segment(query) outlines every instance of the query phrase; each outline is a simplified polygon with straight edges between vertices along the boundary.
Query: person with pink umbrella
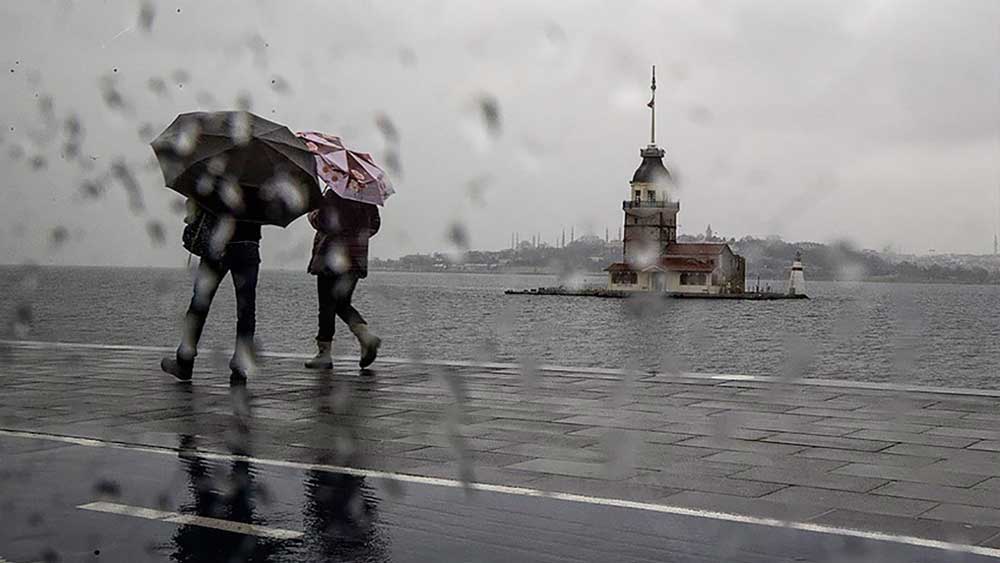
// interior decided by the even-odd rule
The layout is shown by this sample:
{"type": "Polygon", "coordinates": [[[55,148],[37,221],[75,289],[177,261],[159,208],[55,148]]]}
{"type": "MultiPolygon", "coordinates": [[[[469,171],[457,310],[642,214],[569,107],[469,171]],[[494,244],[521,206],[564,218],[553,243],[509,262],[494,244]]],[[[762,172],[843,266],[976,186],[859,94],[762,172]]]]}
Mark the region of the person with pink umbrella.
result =
{"type": "Polygon", "coordinates": [[[367,322],[352,304],[352,297],[359,280],[367,277],[369,239],[379,231],[381,221],[378,209],[394,191],[386,173],[375,164],[371,155],[346,149],[340,138],[316,132],[297,133],[306,143],[307,148],[315,154],[317,175],[327,184],[320,207],[309,213],[308,219],[316,231],[308,272],[317,278],[318,313],[317,354],[304,364],[308,369],[332,369],[332,347],[336,316],[342,320],[356,337],[361,348],[360,366],[365,369],[375,361],[382,340],[370,332],[367,322]]]}

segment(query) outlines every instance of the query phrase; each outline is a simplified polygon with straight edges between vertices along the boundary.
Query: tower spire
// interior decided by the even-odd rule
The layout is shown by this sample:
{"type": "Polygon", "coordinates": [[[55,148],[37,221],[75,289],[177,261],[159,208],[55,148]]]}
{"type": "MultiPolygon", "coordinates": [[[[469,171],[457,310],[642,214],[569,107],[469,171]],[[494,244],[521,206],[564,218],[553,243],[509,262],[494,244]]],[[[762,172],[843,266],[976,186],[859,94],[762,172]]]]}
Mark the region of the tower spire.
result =
{"type": "Polygon", "coordinates": [[[650,144],[651,146],[655,146],[655,93],[656,89],[655,70],[655,65],[652,65],[651,92],[651,98],[647,105],[651,110],[650,144]]]}

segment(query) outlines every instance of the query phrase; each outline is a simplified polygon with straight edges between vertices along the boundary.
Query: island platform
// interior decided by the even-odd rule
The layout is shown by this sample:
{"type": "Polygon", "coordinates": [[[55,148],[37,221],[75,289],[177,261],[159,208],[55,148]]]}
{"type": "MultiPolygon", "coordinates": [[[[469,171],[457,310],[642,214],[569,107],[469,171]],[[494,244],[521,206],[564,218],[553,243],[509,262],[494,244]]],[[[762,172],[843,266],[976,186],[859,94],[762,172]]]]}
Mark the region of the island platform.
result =
{"type": "MultiPolygon", "coordinates": [[[[576,289],[561,287],[543,287],[528,289],[507,289],[504,294],[511,295],[560,296],[610,298],[627,298],[637,295],[649,295],[651,292],[642,292],[618,290],[603,288],[586,288],[576,289]]],[[[656,292],[651,294],[658,294],[668,298],[691,299],[755,300],[760,301],[810,299],[806,294],[794,294],[767,292],[729,293],[715,293],[656,292]]]]}

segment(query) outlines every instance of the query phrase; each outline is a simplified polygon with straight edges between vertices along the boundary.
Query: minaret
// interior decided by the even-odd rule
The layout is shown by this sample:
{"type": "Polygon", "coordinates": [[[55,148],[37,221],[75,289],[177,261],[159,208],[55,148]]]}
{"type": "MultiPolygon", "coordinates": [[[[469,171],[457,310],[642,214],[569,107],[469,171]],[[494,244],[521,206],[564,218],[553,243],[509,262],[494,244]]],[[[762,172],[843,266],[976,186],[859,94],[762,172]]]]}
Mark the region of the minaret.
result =
{"type": "Polygon", "coordinates": [[[666,152],[655,143],[655,98],[656,88],[655,65],[652,69],[651,98],[647,106],[650,110],[650,143],[639,151],[642,161],[631,180],[628,198],[623,202],[624,218],[623,248],[625,261],[639,269],[644,268],[665,254],[667,245],[676,241],[677,218],[679,203],[670,199],[675,187],[669,171],[662,162],[666,152]]]}
{"type": "Polygon", "coordinates": [[[801,252],[797,250],[790,272],[787,293],[790,295],[805,295],[805,285],[803,269],[801,258],[801,252]]]}

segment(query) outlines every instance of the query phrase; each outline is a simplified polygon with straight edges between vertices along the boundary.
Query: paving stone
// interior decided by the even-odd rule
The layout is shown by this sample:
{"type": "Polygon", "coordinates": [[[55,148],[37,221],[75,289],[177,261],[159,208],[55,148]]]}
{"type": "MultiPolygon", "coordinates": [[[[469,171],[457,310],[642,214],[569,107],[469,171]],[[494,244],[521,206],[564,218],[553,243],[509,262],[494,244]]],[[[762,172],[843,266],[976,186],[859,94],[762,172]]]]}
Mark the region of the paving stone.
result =
{"type": "Polygon", "coordinates": [[[969,505],[1000,509],[1000,495],[986,489],[953,487],[944,485],[910,482],[893,482],[871,491],[872,494],[935,501],[941,503],[969,505]]]}
{"type": "MultiPolygon", "coordinates": [[[[997,491],[1000,495],[1000,477],[995,476],[990,478],[975,485],[974,488],[976,489],[992,491],[997,491]]],[[[996,472],[1000,472],[1000,467],[997,467],[998,471],[996,472]]]]}
{"type": "Polygon", "coordinates": [[[716,410],[737,411],[748,411],[756,413],[765,412],[769,412],[780,413],[788,411],[796,407],[790,405],[762,402],[711,400],[698,402],[688,406],[694,408],[700,408],[716,410]]]}
{"type": "Polygon", "coordinates": [[[788,455],[804,449],[800,446],[767,443],[760,441],[742,440],[729,438],[709,437],[698,437],[676,443],[677,446],[686,446],[722,450],[747,451],[776,455],[788,455]]]}
{"type": "Polygon", "coordinates": [[[1000,430],[987,429],[983,428],[966,428],[944,427],[933,427],[926,432],[929,434],[947,436],[956,436],[974,438],[985,440],[1000,440],[1000,430]]]}
{"type": "MultiPolygon", "coordinates": [[[[474,464],[496,467],[500,467],[531,460],[533,456],[518,455],[489,451],[466,450],[464,459],[474,464]]],[[[408,450],[394,453],[401,457],[433,461],[456,461],[463,458],[459,452],[451,447],[426,446],[427,447],[408,450]]]]}
{"type": "Polygon", "coordinates": [[[786,469],[798,469],[814,471],[829,471],[847,464],[849,462],[820,459],[809,459],[793,455],[777,456],[745,451],[725,451],[703,458],[704,461],[715,462],[722,462],[755,466],[776,467],[786,469]]]}
{"type": "Polygon", "coordinates": [[[640,443],[670,444],[691,438],[690,433],[670,432],[666,432],[647,430],[625,429],[627,430],[596,427],[589,427],[582,430],[571,432],[567,436],[581,436],[595,439],[594,441],[606,439],[610,436],[618,436],[620,431],[624,432],[626,436],[640,443]]]}
{"type": "Polygon", "coordinates": [[[666,413],[642,415],[632,413],[626,416],[612,417],[605,417],[586,415],[578,415],[560,419],[556,422],[572,425],[644,430],[661,426],[672,421],[704,420],[708,414],[717,411],[707,410],[699,410],[695,411],[682,407],[666,413]]]}
{"type": "MultiPolygon", "coordinates": [[[[957,459],[942,460],[926,466],[926,469],[936,471],[961,472],[987,476],[994,476],[1000,473],[1000,466],[997,462],[990,460],[961,458],[957,459]]],[[[980,453],[974,452],[970,451],[970,453],[980,453]]]]}
{"type": "MultiPolygon", "coordinates": [[[[405,435],[392,439],[396,442],[411,444],[418,447],[423,446],[453,447],[453,438],[445,434],[415,434],[413,435],[405,435]]],[[[505,447],[514,445],[516,443],[510,441],[463,437],[462,442],[468,449],[483,451],[490,451],[505,447]]]]}
{"type": "Polygon", "coordinates": [[[734,478],[785,484],[790,485],[797,485],[857,492],[866,492],[886,484],[888,480],[877,478],[857,477],[821,471],[808,471],[801,469],[795,469],[775,467],[755,467],[746,471],[734,474],[730,477],[734,478]]]}
{"type": "Polygon", "coordinates": [[[544,458],[577,461],[585,461],[599,463],[607,462],[608,457],[606,453],[595,449],[562,447],[532,443],[522,443],[498,448],[495,452],[514,454],[537,458],[544,458]]]}
{"type": "Polygon", "coordinates": [[[926,432],[938,426],[923,424],[916,424],[905,422],[899,420],[873,419],[869,420],[861,419],[837,418],[825,418],[817,423],[829,426],[836,426],[846,428],[852,428],[856,430],[884,430],[890,432],[910,432],[914,434],[918,434],[922,432],[926,432]]]}
{"type": "Polygon", "coordinates": [[[604,463],[598,463],[545,459],[534,459],[509,465],[507,469],[577,477],[607,479],[612,477],[623,478],[637,474],[635,470],[624,469],[622,475],[612,475],[613,469],[604,463]]]}
{"type": "Polygon", "coordinates": [[[801,446],[818,447],[863,451],[878,451],[893,446],[891,442],[841,437],[812,435],[792,433],[781,433],[761,439],[764,442],[786,444],[792,444],[801,446]]]}
{"type": "Polygon", "coordinates": [[[989,525],[1000,526],[1000,509],[988,508],[955,504],[942,504],[920,515],[923,518],[948,521],[953,522],[959,522],[982,525],[989,525]]]}
{"type": "Polygon", "coordinates": [[[957,487],[968,487],[984,481],[989,476],[922,468],[891,467],[868,464],[852,464],[833,470],[832,473],[921,483],[946,485],[957,487]]]}
{"type": "Polygon", "coordinates": [[[751,498],[760,497],[784,488],[784,485],[779,484],[704,475],[690,475],[660,472],[640,475],[630,480],[637,483],[677,489],[715,493],[751,498]]]}
{"type": "Polygon", "coordinates": [[[983,450],[987,451],[1000,452],[1000,440],[982,440],[967,447],[973,450],[983,450]]]}
{"type": "MultiPolygon", "coordinates": [[[[590,447],[601,442],[590,437],[573,434],[534,433],[529,431],[519,430],[508,430],[502,429],[492,430],[481,428],[478,435],[472,435],[478,438],[507,441],[517,443],[534,443],[559,447],[590,447]]],[[[464,435],[468,429],[464,427],[462,431],[464,435]]]]}
{"type": "Polygon", "coordinates": [[[665,464],[655,467],[642,467],[645,469],[654,469],[664,473],[690,475],[702,475],[723,477],[749,469],[750,465],[719,462],[713,462],[702,460],[695,461],[685,461],[665,464]]]}
{"type": "Polygon", "coordinates": [[[690,435],[720,437],[747,440],[757,440],[776,433],[772,431],[757,430],[742,428],[727,423],[724,417],[714,417],[714,423],[671,423],[658,430],[666,432],[685,435],[680,439],[689,439],[690,435]]]}
{"type": "Polygon", "coordinates": [[[738,427],[761,430],[773,430],[777,432],[793,432],[804,425],[815,423],[822,419],[821,417],[768,413],[752,413],[748,412],[738,413],[731,413],[727,412],[713,417],[725,416],[730,419],[730,423],[738,427]]]}
{"type": "Polygon", "coordinates": [[[973,438],[927,434],[918,434],[902,432],[897,432],[877,430],[861,430],[848,435],[848,437],[872,440],[880,440],[889,442],[906,443],[954,448],[964,448],[974,443],[978,440],[973,438]]]}
{"type": "Polygon", "coordinates": [[[822,459],[847,462],[873,464],[894,467],[908,467],[912,468],[929,466],[941,458],[888,454],[881,452],[872,452],[824,448],[809,448],[798,452],[793,456],[814,459],[822,459]]]}
{"type": "Polygon", "coordinates": [[[886,449],[883,453],[941,458],[943,462],[937,462],[937,466],[946,461],[952,461],[965,462],[973,464],[1000,464],[1000,453],[993,453],[988,451],[910,444],[901,443],[886,449]]]}
{"type": "Polygon", "coordinates": [[[603,452],[605,460],[612,459],[619,463],[623,463],[643,469],[658,470],[669,465],[694,462],[718,452],[719,450],[668,445],[646,444],[635,449],[629,448],[616,449],[609,457],[606,447],[593,448],[603,452]]]}
{"type": "Polygon", "coordinates": [[[916,516],[929,510],[939,504],[935,502],[922,500],[897,498],[829,489],[823,489],[805,486],[791,486],[762,497],[762,500],[798,505],[804,505],[824,507],[830,509],[846,509],[872,513],[902,516],[916,516]]]}

